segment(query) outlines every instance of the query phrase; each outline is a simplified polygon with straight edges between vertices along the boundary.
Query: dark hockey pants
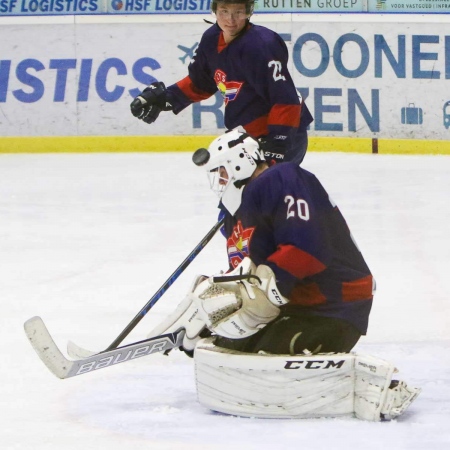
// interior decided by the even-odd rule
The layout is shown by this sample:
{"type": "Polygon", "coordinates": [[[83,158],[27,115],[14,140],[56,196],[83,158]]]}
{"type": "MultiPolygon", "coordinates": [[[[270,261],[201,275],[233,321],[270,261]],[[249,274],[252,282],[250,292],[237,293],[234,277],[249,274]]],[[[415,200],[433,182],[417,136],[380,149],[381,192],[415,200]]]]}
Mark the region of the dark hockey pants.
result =
{"type": "Polygon", "coordinates": [[[233,350],[251,353],[262,351],[273,354],[288,354],[292,355],[301,354],[306,350],[313,353],[343,352],[348,353],[356,344],[361,336],[360,332],[353,326],[347,322],[339,319],[315,316],[307,316],[282,313],[276,320],[254,335],[243,339],[230,339],[218,336],[215,341],[215,345],[233,350]]]}

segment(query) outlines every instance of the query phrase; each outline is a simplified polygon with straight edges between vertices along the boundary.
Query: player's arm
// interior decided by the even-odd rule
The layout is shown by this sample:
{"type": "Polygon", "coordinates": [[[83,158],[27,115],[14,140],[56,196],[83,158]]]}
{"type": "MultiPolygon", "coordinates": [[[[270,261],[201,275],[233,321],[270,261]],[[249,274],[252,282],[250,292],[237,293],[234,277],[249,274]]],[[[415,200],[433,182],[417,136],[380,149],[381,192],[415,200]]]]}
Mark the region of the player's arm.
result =
{"type": "Polygon", "coordinates": [[[197,74],[197,77],[190,74],[173,85],[168,87],[168,95],[170,100],[173,105],[173,110],[174,114],[177,114],[193,103],[199,102],[212,96],[217,89],[215,85],[211,88],[214,90],[208,91],[197,86],[209,86],[210,83],[203,83],[199,82],[199,78],[205,78],[208,82],[209,80],[201,74],[197,74]]]}
{"type": "Polygon", "coordinates": [[[300,124],[302,106],[296,89],[287,67],[288,59],[287,49],[282,39],[277,37],[267,42],[260,43],[250,55],[249,72],[248,76],[258,95],[266,99],[270,105],[270,109],[267,120],[268,134],[259,140],[263,149],[267,153],[273,153],[273,159],[278,161],[282,160],[286,149],[291,146],[291,140],[300,124]]]}
{"type": "Polygon", "coordinates": [[[208,46],[212,45],[209,40],[214,41],[208,32],[207,37],[202,38],[196,51],[193,61],[189,64],[187,76],[168,88],[169,97],[174,105],[173,111],[176,115],[191,104],[204,100],[212,96],[217,91],[217,87],[214,81],[213,76],[210,72],[208,61],[208,46]]]}
{"type": "Polygon", "coordinates": [[[133,101],[130,106],[133,115],[143,121],[150,124],[156,121],[162,111],[171,111],[175,114],[177,114],[193,103],[209,98],[217,89],[213,81],[208,72],[206,56],[202,48],[203,44],[200,42],[195,58],[189,66],[189,75],[176,83],[167,87],[161,82],[153,83],[142,91],[133,101]]]}

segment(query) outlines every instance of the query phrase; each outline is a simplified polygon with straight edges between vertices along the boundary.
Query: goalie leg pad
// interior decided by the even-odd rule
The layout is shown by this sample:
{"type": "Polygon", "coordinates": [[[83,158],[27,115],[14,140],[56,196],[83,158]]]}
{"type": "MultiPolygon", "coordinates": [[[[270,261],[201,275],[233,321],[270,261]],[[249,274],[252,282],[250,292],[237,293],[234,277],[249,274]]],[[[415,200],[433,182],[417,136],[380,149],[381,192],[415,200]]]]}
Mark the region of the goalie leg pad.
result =
{"type": "Polygon", "coordinates": [[[404,413],[405,411],[421,392],[420,388],[410,387],[403,381],[392,380],[392,375],[398,371],[393,365],[385,361],[366,355],[356,355],[355,364],[355,414],[358,418],[371,421],[388,420],[394,419],[404,413]]]}
{"type": "Polygon", "coordinates": [[[420,389],[408,388],[404,382],[391,383],[391,377],[396,369],[391,364],[377,358],[351,353],[323,354],[302,356],[259,354],[251,354],[225,349],[214,345],[214,338],[199,340],[194,356],[196,372],[196,381],[198,400],[205,407],[217,411],[238,416],[268,418],[308,418],[354,416],[363,420],[378,421],[397,417],[404,412],[419,393],[420,389]]]}

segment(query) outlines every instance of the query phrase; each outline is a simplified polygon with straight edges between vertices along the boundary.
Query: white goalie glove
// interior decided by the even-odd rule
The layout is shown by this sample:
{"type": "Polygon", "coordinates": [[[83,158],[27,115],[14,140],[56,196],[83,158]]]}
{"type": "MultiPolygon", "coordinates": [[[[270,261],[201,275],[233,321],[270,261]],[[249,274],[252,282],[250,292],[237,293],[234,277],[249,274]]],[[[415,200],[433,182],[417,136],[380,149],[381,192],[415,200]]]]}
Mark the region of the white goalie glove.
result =
{"type": "Polygon", "coordinates": [[[200,334],[206,327],[204,320],[199,316],[199,308],[193,301],[192,293],[198,285],[199,283],[208,278],[202,275],[196,277],[190,289],[188,294],[184,299],[171,314],[148,334],[148,338],[154,337],[163,334],[177,331],[181,328],[184,328],[186,332],[182,343],[183,349],[189,352],[193,351],[197,342],[201,339],[200,334]]]}
{"type": "Polygon", "coordinates": [[[201,338],[200,334],[207,328],[218,335],[233,339],[248,337],[254,334],[279,315],[279,307],[289,301],[282,296],[276,285],[274,273],[268,266],[261,265],[257,268],[249,258],[245,258],[233,271],[224,275],[208,277],[197,276],[186,297],[168,317],[148,334],[149,338],[184,328],[186,332],[182,346],[188,352],[192,352],[196,344],[201,338]]]}
{"type": "Polygon", "coordinates": [[[276,285],[275,276],[270,267],[263,265],[256,267],[249,258],[245,258],[238,267],[231,272],[221,276],[213,276],[199,283],[191,294],[193,301],[199,308],[199,314],[210,331],[224,337],[232,339],[240,339],[253,335],[275,319],[280,313],[279,306],[285,305],[289,301],[282,296],[276,285]]]}

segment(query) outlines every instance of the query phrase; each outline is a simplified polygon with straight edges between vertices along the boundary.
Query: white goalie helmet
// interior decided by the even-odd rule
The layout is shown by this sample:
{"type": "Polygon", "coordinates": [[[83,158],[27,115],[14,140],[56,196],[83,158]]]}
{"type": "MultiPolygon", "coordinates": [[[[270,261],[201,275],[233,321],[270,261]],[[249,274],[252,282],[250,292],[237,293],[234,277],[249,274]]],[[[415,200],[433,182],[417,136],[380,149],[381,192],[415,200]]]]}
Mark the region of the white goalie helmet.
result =
{"type": "Polygon", "coordinates": [[[198,166],[205,167],[210,183],[211,189],[218,195],[226,209],[233,215],[239,207],[241,202],[243,189],[256,169],[258,163],[265,162],[264,153],[260,150],[258,142],[245,132],[244,127],[237,127],[216,138],[210,145],[208,149],[198,149],[193,156],[193,162],[198,166]]]}

